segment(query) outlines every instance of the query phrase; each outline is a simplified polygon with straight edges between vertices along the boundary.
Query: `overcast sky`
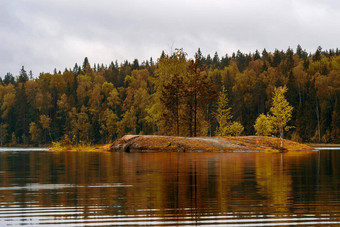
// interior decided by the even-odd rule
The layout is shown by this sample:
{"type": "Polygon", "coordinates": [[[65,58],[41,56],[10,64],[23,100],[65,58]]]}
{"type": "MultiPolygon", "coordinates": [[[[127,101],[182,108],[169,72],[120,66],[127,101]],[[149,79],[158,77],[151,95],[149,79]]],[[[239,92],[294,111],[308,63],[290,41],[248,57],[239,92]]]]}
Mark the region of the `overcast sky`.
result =
{"type": "Polygon", "coordinates": [[[133,61],[134,57],[142,61],[152,57],[155,61],[160,55],[162,50],[169,52],[175,48],[183,48],[192,57],[199,47],[204,55],[209,54],[213,55],[216,50],[220,56],[241,50],[243,52],[252,52],[258,49],[262,52],[263,48],[273,52],[275,48],[285,51],[289,46],[295,50],[298,43],[309,52],[314,52],[319,45],[324,49],[340,47],[340,2],[335,0],[179,0],[41,0],[0,0],[0,76],[4,76],[7,72],[11,72],[14,76],[18,75],[21,66],[25,66],[26,71],[32,70],[34,75],[38,76],[40,72],[52,72],[54,68],[62,71],[66,68],[73,68],[75,63],[81,64],[86,56],[91,63],[102,63],[106,65],[117,59],[119,63],[125,60],[133,61]]]}

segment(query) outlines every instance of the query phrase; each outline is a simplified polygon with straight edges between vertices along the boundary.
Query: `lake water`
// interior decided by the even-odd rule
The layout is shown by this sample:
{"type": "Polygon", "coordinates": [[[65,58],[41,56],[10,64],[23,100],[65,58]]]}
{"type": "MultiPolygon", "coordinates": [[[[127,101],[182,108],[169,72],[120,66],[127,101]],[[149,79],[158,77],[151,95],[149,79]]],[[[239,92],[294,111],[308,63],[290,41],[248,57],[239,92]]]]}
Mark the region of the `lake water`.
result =
{"type": "Polygon", "coordinates": [[[332,226],[340,225],[340,151],[328,150],[309,152],[276,154],[262,153],[120,153],[98,152],[53,152],[37,150],[31,151],[4,151],[0,151],[0,226],[9,225],[84,226],[125,225],[136,226],[140,225],[155,226],[194,226],[198,225],[211,226],[283,226],[290,225],[317,226],[321,225],[332,226]]]}

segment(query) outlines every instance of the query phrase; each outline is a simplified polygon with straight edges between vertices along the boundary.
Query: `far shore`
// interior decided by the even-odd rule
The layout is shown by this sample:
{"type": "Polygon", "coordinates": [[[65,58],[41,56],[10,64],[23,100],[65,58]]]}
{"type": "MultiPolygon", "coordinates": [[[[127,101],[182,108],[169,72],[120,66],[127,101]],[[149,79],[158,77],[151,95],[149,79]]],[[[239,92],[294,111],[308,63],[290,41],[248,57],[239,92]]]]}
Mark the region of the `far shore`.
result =
{"type": "MultiPolygon", "coordinates": [[[[106,144],[95,144],[91,145],[85,144],[67,145],[63,145],[59,142],[55,142],[49,145],[40,146],[20,145],[12,146],[0,147],[0,149],[5,150],[16,150],[14,151],[24,150],[35,149],[51,151],[70,151],[75,152],[84,151],[89,152],[96,151],[126,151],[127,147],[126,146],[127,142],[130,142],[129,146],[133,145],[132,144],[133,138],[140,137],[140,140],[150,141],[150,147],[146,149],[147,147],[135,149],[133,152],[147,152],[156,151],[160,152],[165,151],[169,151],[168,147],[162,150],[162,143],[158,144],[159,148],[155,150],[154,139],[161,136],[149,136],[131,135],[127,135],[119,139],[118,139],[112,143],[106,144]],[[117,142],[121,144],[121,148],[114,148],[117,144],[117,142]],[[124,148],[125,149],[121,150],[123,145],[122,144],[125,144],[124,148]]],[[[266,151],[277,152],[281,151],[280,150],[277,143],[272,141],[274,141],[278,138],[266,137],[243,136],[241,137],[195,137],[197,138],[189,137],[166,137],[169,141],[175,138],[180,139],[186,138],[190,140],[194,140],[198,138],[213,139],[220,138],[216,140],[219,140],[228,138],[229,142],[236,142],[236,144],[240,145],[240,142],[246,138],[245,142],[248,142],[257,140],[258,146],[257,148],[252,150],[246,149],[242,152],[266,151]],[[260,145],[262,139],[264,144],[270,142],[268,146],[260,145]],[[238,143],[237,140],[241,140],[238,143]]],[[[284,151],[294,151],[307,149],[308,150],[314,150],[318,148],[340,148],[340,144],[311,143],[302,144],[287,140],[285,140],[285,144],[289,146],[284,151]]],[[[202,149],[197,149],[196,151],[214,151],[214,146],[209,147],[205,146],[206,150],[202,149]]],[[[182,148],[178,147],[180,149],[174,149],[171,151],[177,152],[184,151],[183,143],[182,148]]],[[[228,152],[243,151],[240,149],[229,149],[228,152]]],[[[138,144],[132,146],[133,150],[138,144]]],[[[221,149],[215,149],[215,151],[221,151],[221,149]]],[[[139,143],[136,139],[135,143],[139,143]]],[[[194,151],[196,150],[189,150],[187,151],[194,151]]]]}

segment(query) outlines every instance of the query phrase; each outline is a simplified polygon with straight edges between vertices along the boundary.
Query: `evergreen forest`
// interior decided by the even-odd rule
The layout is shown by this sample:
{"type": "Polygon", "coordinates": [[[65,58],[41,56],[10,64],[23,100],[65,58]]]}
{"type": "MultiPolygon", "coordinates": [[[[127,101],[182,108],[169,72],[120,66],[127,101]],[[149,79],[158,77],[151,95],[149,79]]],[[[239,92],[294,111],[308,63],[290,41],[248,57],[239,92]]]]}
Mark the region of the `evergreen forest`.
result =
{"type": "Polygon", "coordinates": [[[285,134],[285,138],[300,142],[340,143],[340,51],[336,49],[324,50],[319,46],[314,53],[307,53],[299,44],[295,50],[289,48],[285,51],[276,50],[271,52],[257,50],[253,53],[243,53],[239,51],[230,55],[219,56],[216,52],[213,56],[203,55],[199,48],[193,57],[188,56],[181,48],[167,55],[164,50],[156,61],[151,58],[142,62],[136,59],[132,62],[126,61],[120,64],[116,61],[109,64],[91,64],[86,57],[81,65],[76,64],[73,68],[60,71],[55,69],[53,73],[41,73],[36,77],[22,67],[18,75],[7,74],[0,78],[0,138],[1,146],[31,145],[42,145],[61,140],[76,144],[102,144],[111,142],[126,134],[147,134],[191,136],[240,135],[255,135],[254,123],[261,114],[267,114],[271,108],[273,92],[278,87],[284,86],[288,89],[284,96],[293,108],[291,119],[288,124],[290,129],[285,134]],[[231,130],[221,128],[222,123],[229,126],[231,130]]]}

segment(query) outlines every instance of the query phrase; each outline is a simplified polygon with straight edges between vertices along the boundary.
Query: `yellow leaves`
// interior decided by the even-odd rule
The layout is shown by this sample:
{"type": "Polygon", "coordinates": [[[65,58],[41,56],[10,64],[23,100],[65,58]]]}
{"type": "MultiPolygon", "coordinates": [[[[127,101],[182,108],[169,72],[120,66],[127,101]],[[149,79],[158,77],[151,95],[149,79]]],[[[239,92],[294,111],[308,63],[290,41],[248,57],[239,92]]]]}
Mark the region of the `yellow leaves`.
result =
{"type": "Polygon", "coordinates": [[[318,74],[318,75],[315,76],[315,86],[317,90],[317,95],[320,97],[324,98],[328,98],[333,92],[332,87],[330,85],[329,77],[318,74]]]}
{"type": "Polygon", "coordinates": [[[330,86],[335,90],[340,90],[340,72],[335,71],[331,71],[328,75],[329,81],[329,86],[330,86]]]}
{"type": "Polygon", "coordinates": [[[109,94],[108,99],[107,97],[108,106],[113,107],[120,104],[121,102],[121,98],[120,100],[119,94],[117,90],[118,89],[113,89],[109,94]]]}
{"type": "Polygon", "coordinates": [[[273,127],[271,118],[263,114],[260,114],[258,118],[256,119],[254,127],[256,131],[256,135],[263,136],[270,136],[273,130],[273,127]]]}
{"type": "Polygon", "coordinates": [[[113,137],[117,130],[117,124],[118,120],[119,120],[117,116],[112,110],[108,109],[106,109],[100,119],[101,127],[100,133],[105,136],[108,141],[105,142],[112,142],[113,137]]]}
{"type": "Polygon", "coordinates": [[[131,76],[127,75],[124,80],[124,84],[126,88],[127,87],[131,84],[134,83],[135,79],[131,76]]]}
{"type": "Polygon", "coordinates": [[[250,90],[254,88],[257,81],[257,76],[255,71],[251,69],[252,70],[246,70],[242,73],[238,73],[236,77],[236,82],[237,90],[239,90],[241,92],[245,92],[250,90]]]}
{"type": "Polygon", "coordinates": [[[229,127],[229,132],[231,136],[240,136],[244,130],[244,128],[240,122],[233,122],[229,127]]]}
{"type": "Polygon", "coordinates": [[[37,80],[38,85],[39,83],[39,88],[45,91],[47,91],[50,86],[50,82],[52,77],[52,75],[48,73],[42,73],[37,80]]]}
{"type": "Polygon", "coordinates": [[[101,75],[98,73],[97,72],[94,76],[93,81],[95,84],[99,84],[102,85],[105,81],[106,83],[106,81],[105,77],[101,75]]]}
{"type": "Polygon", "coordinates": [[[94,112],[99,111],[99,107],[103,98],[103,96],[101,94],[101,85],[99,84],[95,84],[91,92],[90,91],[89,104],[92,112],[94,112]]]}
{"type": "Polygon", "coordinates": [[[78,129],[79,137],[80,141],[88,142],[89,140],[89,133],[91,126],[90,122],[89,121],[89,117],[87,113],[87,108],[83,106],[81,107],[81,111],[77,114],[76,127],[78,129]]]}
{"type": "Polygon", "coordinates": [[[66,84],[68,84],[70,87],[74,82],[74,76],[73,72],[69,71],[65,71],[62,75],[62,77],[66,84]]]}
{"type": "Polygon", "coordinates": [[[286,125],[292,116],[293,107],[289,105],[288,101],[286,100],[284,95],[287,91],[287,87],[285,86],[283,87],[279,87],[274,89],[273,96],[273,101],[272,106],[270,110],[271,115],[267,115],[262,114],[257,118],[254,126],[256,131],[256,135],[269,135],[273,130],[277,130],[280,134],[281,144],[281,149],[283,146],[283,141],[284,131],[290,129],[291,127],[286,125]]]}
{"type": "Polygon", "coordinates": [[[167,56],[164,58],[159,59],[158,67],[156,71],[155,72],[155,76],[159,77],[158,78],[156,82],[156,87],[161,87],[170,80],[171,75],[175,75],[181,76],[183,77],[186,72],[187,68],[186,54],[181,48],[180,50],[176,50],[175,54],[174,52],[174,57],[171,57],[167,56]]]}
{"type": "Polygon", "coordinates": [[[102,85],[102,88],[101,89],[104,94],[106,97],[109,96],[110,92],[115,89],[114,85],[112,83],[108,82],[104,82],[102,85]]]}
{"type": "Polygon", "coordinates": [[[3,98],[3,102],[1,108],[2,112],[3,110],[2,118],[6,118],[9,112],[11,107],[14,105],[16,96],[15,93],[9,93],[5,94],[3,98]]]}
{"type": "Polygon", "coordinates": [[[11,84],[10,84],[6,86],[1,86],[0,84],[0,99],[1,111],[3,111],[2,115],[1,116],[2,118],[6,118],[11,108],[15,104],[16,98],[16,91],[13,85],[11,84]]]}
{"type": "Polygon", "coordinates": [[[3,99],[6,94],[10,93],[15,94],[16,92],[14,86],[15,85],[10,84],[6,86],[4,86],[0,85],[0,100],[3,99]]]}
{"type": "Polygon", "coordinates": [[[92,84],[91,77],[87,75],[79,75],[77,79],[78,79],[78,83],[77,94],[78,99],[82,101],[89,95],[88,92],[92,86],[92,84]]]}
{"type": "Polygon", "coordinates": [[[309,66],[307,70],[308,73],[312,75],[318,72],[321,73],[325,70],[328,71],[329,69],[328,61],[327,58],[323,58],[319,61],[310,61],[309,66]]]}
{"type": "Polygon", "coordinates": [[[232,118],[231,109],[228,105],[228,99],[226,96],[225,89],[223,85],[222,90],[219,94],[218,103],[218,107],[216,115],[216,119],[218,124],[217,126],[216,133],[217,136],[223,136],[230,135],[237,136],[241,135],[244,129],[244,127],[238,122],[232,122],[232,118]]]}
{"type": "Polygon", "coordinates": [[[273,95],[274,94],[272,107],[270,109],[271,114],[272,112],[274,119],[275,117],[274,124],[279,128],[284,128],[288,122],[291,118],[293,109],[293,107],[289,105],[288,101],[286,100],[284,95],[287,91],[287,87],[283,86],[285,87],[281,87],[275,88],[273,95]]]}
{"type": "Polygon", "coordinates": [[[63,94],[57,102],[57,104],[60,110],[65,112],[69,111],[70,107],[69,103],[68,102],[68,98],[66,94],[63,94]]]}
{"type": "Polygon", "coordinates": [[[148,70],[144,69],[142,70],[133,70],[131,75],[134,79],[130,86],[134,88],[134,89],[141,88],[147,89],[147,82],[149,79],[150,75],[148,70]]]}
{"type": "Polygon", "coordinates": [[[224,86],[223,85],[222,90],[219,94],[218,103],[218,107],[216,115],[216,119],[218,124],[216,131],[216,135],[221,136],[229,135],[228,134],[228,126],[229,126],[232,119],[231,111],[231,107],[228,106],[228,100],[224,86]]]}
{"type": "Polygon", "coordinates": [[[40,115],[40,121],[39,121],[43,129],[48,129],[50,128],[51,118],[49,116],[45,115],[40,115]]]}
{"type": "Polygon", "coordinates": [[[263,82],[266,86],[266,93],[268,97],[272,94],[276,85],[277,81],[281,81],[283,84],[287,84],[288,82],[288,78],[285,77],[278,69],[279,68],[269,68],[268,70],[260,75],[259,79],[263,81],[263,82]]]}
{"type": "Polygon", "coordinates": [[[249,66],[248,67],[252,69],[257,73],[255,74],[259,74],[261,73],[263,68],[263,64],[264,64],[262,60],[258,59],[254,61],[251,61],[249,62],[249,66]]]}
{"type": "Polygon", "coordinates": [[[135,108],[132,106],[129,110],[124,113],[121,121],[119,122],[118,126],[118,135],[121,136],[127,133],[128,134],[136,134],[137,121],[136,112],[135,108]]]}
{"type": "Polygon", "coordinates": [[[49,89],[56,88],[59,92],[64,93],[66,90],[67,84],[64,79],[62,75],[58,74],[54,74],[51,78],[49,87],[51,88],[49,89]]]}
{"type": "Polygon", "coordinates": [[[30,80],[26,82],[24,86],[25,88],[25,92],[26,96],[28,96],[32,94],[35,94],[36,90],[37,92],[38,86],[37,82],[33,80],[30,80]]]}
{"type": "Polygon", "coordinates": [[[315,86],[317,90],[317,96],[323,99],[327,99],[333,95],[335,91],[340,89],[340,72],[332,71],[326,76],[318,74],[320,73],[315,74],[314,79],[315,77],[315,86]]]}
{"type": "Polygon", "coordinates": [[[52,97],[50,93],[48,92],[44,92],[40,91],[38,92],[37,93],[35,99],[36,103],[36,107],[41,111],[45,109],[47,109],[52,107],[52,97]]]}
{"type": "MultiPolygon", "coordinates": [[[[155,124],[160,121],[161,121],[162,117],[162,109],[164,108],[161,102],[159,101],[152,101],[155,103],[151,106],[146,108],[147,116],[145,118],[146,121],[151,124],[155,124]]],[[[152,100],[155,100],[155,96],[152,96],[152,100]]]]}
{"type": "Polygon", "coordinates": [[[38,136],[39,138],[40,130],[36,123],[35,122],[31,122],[29,126],[29,132],[31,136],[32,141],[37,142],[38,136]]]}
{"type": "Polygon", "coordinates": [[[309,81],[308,75],[304,70],[302,61],[299,65],[294,68],[293,69],[293,74],[297,81],[297,82],[303,86],[307,83],[308,79],[309,81]]]}

